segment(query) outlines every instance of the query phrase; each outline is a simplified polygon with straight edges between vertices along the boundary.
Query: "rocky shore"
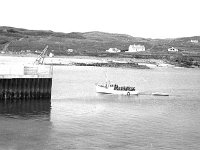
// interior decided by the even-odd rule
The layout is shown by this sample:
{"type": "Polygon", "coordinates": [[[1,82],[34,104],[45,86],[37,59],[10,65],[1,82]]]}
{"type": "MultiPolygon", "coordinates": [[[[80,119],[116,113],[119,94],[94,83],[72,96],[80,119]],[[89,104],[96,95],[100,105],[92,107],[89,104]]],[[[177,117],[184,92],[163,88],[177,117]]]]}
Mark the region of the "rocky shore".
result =
{"type": "Polygon", "coordinates": [[[108,67],[123,68],[129,68],[144,69],[149,69],[149,67],[145,65],[139,65],[136,63],[119,63],[113,62],[109,62],[107,63],[89,63],[91,64],[83,63],[74,63],[75,66],[88,66],[103,67],[108,67]]]}
{"type": "MultiPolygon", "coordinates": [[[[168,64],[161,60],[151,59],[144,59],[124,58],[113,58],[107,57],[103,58],[86,56],[68,56],[66,57],[63,56],[59,57],[46,57],[44,60],[44,64],[49,65],[55,65],[74,66],[87,66],[104,67],[129,68],[142,69],[146,69],[160,67],[173,67],[173,65],[168,64]]],[[[37,57],[38,56],[8,56],[0,55],[0,64],[33,64],[37,57]]]]}

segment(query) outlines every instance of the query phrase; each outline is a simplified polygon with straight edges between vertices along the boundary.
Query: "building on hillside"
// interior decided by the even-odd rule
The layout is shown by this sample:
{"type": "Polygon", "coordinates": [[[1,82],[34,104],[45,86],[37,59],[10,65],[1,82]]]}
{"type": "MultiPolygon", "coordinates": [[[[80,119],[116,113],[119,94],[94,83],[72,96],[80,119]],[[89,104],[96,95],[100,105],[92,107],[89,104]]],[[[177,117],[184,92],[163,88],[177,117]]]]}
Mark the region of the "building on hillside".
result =
{"type": "Polygon", "coordinates": [[[72,53],[74,50],[73,49],[69,49],[66,51],[72,53]]]}
{"type": "Polygon", "coordinates": [[[49,55],[49,57],[54,57],[54,54],[50,52],[49,55]]]}
{"type": "Polygon", "coordinates": [[[192,40],[189,42],[194,43],[198,43],[198,40],[192,40]]]}
{"type": "Polygon", "coordinates": [[[137,45],[133,44],[135,45],[130,45],[128,51],[126,52],[136,52],[145,51],[145,46],[143,45],[137,45]]]}
{"type": "Polygon", "coordinates": [[[42,51],[40,50],[35,50],[35,53],[40,54],[41,54],[42,51]]]}
{"type": "Polygon", "coordinates": [[[113,53],[118,53],[122,51],[116,48],[108,48],[110,49],[106,50],[106,52],[113,53]]]}
{"type": "Polygon", "coordinates": [[[178,49],[173,47],[167,49],[169,50],[167,51],[172,52],[178,52],[178,49]]]}

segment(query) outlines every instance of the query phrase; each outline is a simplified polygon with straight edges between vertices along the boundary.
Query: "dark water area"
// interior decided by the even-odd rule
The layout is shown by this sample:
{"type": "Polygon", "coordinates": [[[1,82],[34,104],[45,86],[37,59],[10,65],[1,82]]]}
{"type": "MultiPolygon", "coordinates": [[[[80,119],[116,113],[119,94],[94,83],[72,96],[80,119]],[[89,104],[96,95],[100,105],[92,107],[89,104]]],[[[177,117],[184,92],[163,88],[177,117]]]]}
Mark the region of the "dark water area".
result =
{"type": "Polygon", "coordinates": [[[196,69],[176,68],[162,68],[146,70],[134,69],[107,68],[89,67],[72,67],[58,66],[54,68],[54,75],[51,101],[47,100],[33,101],[6,101],[0,102],[0,150],[39,150],[70,149],[92,149],[104,150],[109,149],[120,150],[124,149],[149,150],[175,150],[195,150],[200,149],[200,70],[196,69]],[[136,96],[104,95],[96,93],[94,84],[98,82],[105,82],[105,75],[115,83],[122,85],[133,85],[143,94],[136,96]],[[171,94],[168,96],[154,96],[150,94],[153,92],[165,92],[171,94]]]}
{"type": "Polygon", "coordinates": [[[1,116],[5,116],[9,118],[19,118],[23,119],[36,118],[36,117],[47,120],[50,120],[51,102],[51,100],[49,99],[43,99],[41,100],[13,100],[4,101],[0,102],[0,114],[1,116]]]}

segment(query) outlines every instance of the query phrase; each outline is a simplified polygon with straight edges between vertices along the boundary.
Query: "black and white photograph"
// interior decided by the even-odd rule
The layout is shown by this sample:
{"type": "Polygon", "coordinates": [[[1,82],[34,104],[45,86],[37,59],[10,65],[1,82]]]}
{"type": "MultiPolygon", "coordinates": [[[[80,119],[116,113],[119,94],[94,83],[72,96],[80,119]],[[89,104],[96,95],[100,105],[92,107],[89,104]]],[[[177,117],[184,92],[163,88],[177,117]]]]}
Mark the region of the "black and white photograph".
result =
{"type": "Polygon", "coordinates": [[[194,0],[0,0],[0,150],[200,150],[200,19],[200,0],[194,0]]]}

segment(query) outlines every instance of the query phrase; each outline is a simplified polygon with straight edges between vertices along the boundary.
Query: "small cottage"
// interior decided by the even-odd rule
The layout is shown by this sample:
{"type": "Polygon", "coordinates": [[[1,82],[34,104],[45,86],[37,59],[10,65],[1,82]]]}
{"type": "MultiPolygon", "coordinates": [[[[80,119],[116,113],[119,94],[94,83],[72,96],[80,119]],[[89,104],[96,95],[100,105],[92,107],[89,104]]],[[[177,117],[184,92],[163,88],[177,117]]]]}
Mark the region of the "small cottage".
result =
{"type": "Polygon", "coordinates": [[[128,51],[126,52],[136,52],[145,51],[145,46],[143,45],[137,45],[133,44],[135,45],[130,45],[128,51]]]}
{"type": "Polygon", "coordinates": [[[49,57],[54,57],[54,54],[53,53],[49,53],[49,57]]]}
{"type": "Polygon", "coordinates": [[[74,50],[73,49],[69,49],[66,51],[72,53],[74,50]]]}
{"type": "Polygon", "coordinates": [[[198,43],[198,40],[191,40],[191,43],[198,43]]]}
{"type": "Polygon", "coordinates": [[[178,52],[178,49],[173,47],[167,49],[169,50],[167,51],[172,52],[178,52]]]}
{"type": "Polygon", "coordinates": [[[106,52],[113,53],[118,53],[122,51],[116,48],[108,48],[110,49],[106,50],[106,52]]]}

